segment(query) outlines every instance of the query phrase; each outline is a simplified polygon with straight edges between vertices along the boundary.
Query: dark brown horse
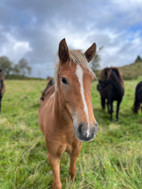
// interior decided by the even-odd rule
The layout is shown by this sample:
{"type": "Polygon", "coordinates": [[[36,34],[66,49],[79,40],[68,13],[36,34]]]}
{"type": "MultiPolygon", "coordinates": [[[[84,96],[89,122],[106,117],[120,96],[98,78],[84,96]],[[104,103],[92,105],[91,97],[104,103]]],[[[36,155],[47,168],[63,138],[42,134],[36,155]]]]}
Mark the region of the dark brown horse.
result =
{"type": "Polygon", "coordinates": [[[112,122],[113,105],[113,101],[117,100],[116,118],[117,122],[119,118],[118,116],[119,114],[119,110],[120,104],[122,100],[124,93],[124,86],[123,79],[120,73],[118,68],[112,67],[110,68],[104,68],[101,73],[100,76],[99,84],[97,86],[98,91],[100,92],[101,98],[101,104],[103,109],[105,109],[106,101],[107,100],[108,113],[110,114],[110,119],[112,122]]]}
{"type": "Polygon", "coordinates": [[[44,100],[48,94],[48,89],[52,86],[54,85],[54,79],[52,78],[50,78],[47,85],[43,91],[41,96],[40,99],[41,101],[45,101],[44,100]]]}
{"type": "Polygon", "coordinates": [[[2,69],[0,69],[0,114],[1,112],[1,108],[2,98],[5,91],[5,86],[4,82],[5,78],[3,72],[2,74],[2,69]]]}
{"type": "Polygon", "coordinates": [[[76,167],[76,161],[81,149],[81,141],[91,141],[95,136],[97,132],[97,124],[93,111],[91,97],[91,83],[94,78],[94,75],[88,64],[95,54],[96,50],[96,46],[95,42],[84,54],[79,50],[69,50],[64,38],[59,45],[59,49],[58,53],[59,57],[59,61],[56,67],[54,80],[55,84],[46,91],[46,95],[42,103],[39,111],[38,120],[39,126],[45,137],[46,144],[48,152],[48,158],[53,174],[53,189],[61,189],[62,185],[60,179],[60,160],[64,152],[68,152],[70,155],[70,164],[69,173],[73,182],[75,177],[76,167]]]}
{"type": "Polygon", "coordinates": [[[134,113],[138,113],[138,111],[141,107],[141,114],[142,112],[142,81],[138,83],[135,90],[135,99],[134,103],[133,108],[134,113]]]}

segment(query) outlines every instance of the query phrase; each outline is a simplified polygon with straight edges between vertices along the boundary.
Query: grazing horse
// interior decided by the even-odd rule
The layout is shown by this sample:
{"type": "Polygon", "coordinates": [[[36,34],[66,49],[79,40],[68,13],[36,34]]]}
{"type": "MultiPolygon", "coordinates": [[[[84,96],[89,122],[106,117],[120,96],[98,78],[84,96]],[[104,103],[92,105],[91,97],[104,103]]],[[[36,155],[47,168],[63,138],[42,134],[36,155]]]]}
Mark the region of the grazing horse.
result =
{"type": "Polygon", "coordinates": [[[138,113],[138,111],[141,107],[141,114],[142,112],[142,81],[138,83],[135,90],[135,99],[133,107],[133,111],[134,113],[138,113]]]}
{"type": "Polygon", "coordinates": [[[117,122],[119,118],[119,116],[118,118],[120,104],[122,100],[124,93],[124,86],[123,79],[118,69],[119,68],[111,67],[109,68],[104,68],[101,73],[100,76],[99,84],[97,85],[97,89],[100,93],[101,97],[101,104],[103,109],[105,110],[106,98],[107,100],[108,113],[110,114],[110,119],[112,122],[113,105],[113,101],[117,100],[116,118],[117,122]]]}
{"type": "Polygon", "coordinates": [[[53,189],[61,189],[62,185],[60,179],[60,161],[61,157],[64,152],[68,152],[70,155],[70,165],[69,172],[72,181],[74,181],[76,169],[76,161],[81,149],[81,141],[91,141],[95,136],[97,132],[97,123],[94,117],[92,104],[91,97],[91,82],[94,78],[94,74],[87,63],[92,59],[95,54],[96,50],[96,46],[95,42],[84,54],[79,50],[69,50],[64,38],[59,44],[59,48],[58,52],[59,60],[58,64],[56,65],[54,81],[55,81],[55,85],[49,88],[45,98],[41,105],[39,112],[38,119],[39,126],[45,137],[46,144],[48,152],[48,158],[53,174],[53,189]]]}
{"type": "Polygon", "coordinates": [[[44,101],[45,98],[48,93],[48,89],[52,86],[54,85],[54,79],[52,78],[51,77],[47,85],[43,91],[41,96],[40,99],[42,101],[44,101]]]}
{"type": "Polygon", "coordinates": [[[1,104],[3,95],[5,91],[5,86],[4,82],[5,78],[3,72],[2,74],[2,69],[0,69],[0,114],[1,112],[1,104]]]}

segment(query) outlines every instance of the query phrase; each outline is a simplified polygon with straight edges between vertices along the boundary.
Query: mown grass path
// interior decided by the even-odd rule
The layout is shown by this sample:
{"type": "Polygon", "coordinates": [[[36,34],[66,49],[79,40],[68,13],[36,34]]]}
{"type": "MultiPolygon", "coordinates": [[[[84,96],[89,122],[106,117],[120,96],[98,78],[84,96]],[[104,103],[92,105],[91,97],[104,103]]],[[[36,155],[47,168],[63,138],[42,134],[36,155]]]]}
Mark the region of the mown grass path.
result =
{"type": "MultiPolygon", "coordinates": [[[[92,97],[94,112],[96,118],[99,125],[98,129],[98,133],[94,141],[89,143],[83,143],[81,152],[77,162],[77,171],[75,183],[71,183],[68,175],[69,159],[67,154],[63,155],[61,163],[61,178],[63,185],[63,189],[142,189],[142,116],[140,113],[137,115],[133,114],[131,109],[133,104],[135,86],[142,78],[141,76],[139,79],[131,81],[125,81],[125,95],[120,108],[120,119],[118,123],[114,122],[110,123],[109,119],[109,115],[101,110],[99,93],[97,92],[96,87],[97,82],[92,84],[92,97]]],[[[21,81],[8,80],[6,83],[6,92],[3,100],[2,113],[0,116],[0,189],[46,189],[51,188],[52,180],[52,173],[47,158],[47,153],[44,138],[38,127],[37,120],[38,109],[40,105],[39,98],[42,90],[46,84],[46,81],[41,80],[21,81]]]]}

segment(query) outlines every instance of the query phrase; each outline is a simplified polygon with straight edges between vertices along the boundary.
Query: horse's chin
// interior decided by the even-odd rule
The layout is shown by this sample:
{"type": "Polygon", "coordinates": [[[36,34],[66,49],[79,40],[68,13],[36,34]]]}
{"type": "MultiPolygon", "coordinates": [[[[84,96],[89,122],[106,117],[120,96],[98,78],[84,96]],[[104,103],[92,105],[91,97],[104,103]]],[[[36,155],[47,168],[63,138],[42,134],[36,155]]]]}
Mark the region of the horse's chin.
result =
{"type": "Polygon", "coordinates": [[[80,137],[76,134],[76,138],[81,142],[90,142],[94,140],[95,136],[93,137],[84,138],[80,137]]]}

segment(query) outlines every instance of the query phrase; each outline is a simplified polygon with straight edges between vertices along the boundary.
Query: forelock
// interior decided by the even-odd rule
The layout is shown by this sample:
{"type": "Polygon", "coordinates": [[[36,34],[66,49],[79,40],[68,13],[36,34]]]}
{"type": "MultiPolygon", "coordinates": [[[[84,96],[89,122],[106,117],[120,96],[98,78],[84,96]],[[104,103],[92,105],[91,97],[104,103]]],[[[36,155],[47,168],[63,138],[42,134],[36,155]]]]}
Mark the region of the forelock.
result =
{"type": "MultiPolygon", "coordinates": [[[[94,73],[89,66],[89,64],[84,54],[81,50],[69,50],[69,53],[70,61],[76,64],[82,65],[83,67],[93,74],[94,77],[96,77],[94,73]]],[[[55,69],[54,77],[55,85],[55,90],[58,90],[58,78],[59,68],[60,70],[59,65],[59,63],[57,63],[55,69]]]]}

